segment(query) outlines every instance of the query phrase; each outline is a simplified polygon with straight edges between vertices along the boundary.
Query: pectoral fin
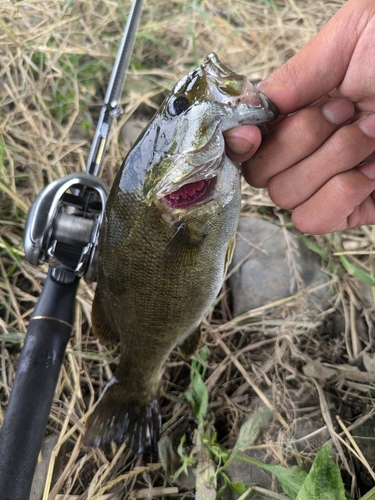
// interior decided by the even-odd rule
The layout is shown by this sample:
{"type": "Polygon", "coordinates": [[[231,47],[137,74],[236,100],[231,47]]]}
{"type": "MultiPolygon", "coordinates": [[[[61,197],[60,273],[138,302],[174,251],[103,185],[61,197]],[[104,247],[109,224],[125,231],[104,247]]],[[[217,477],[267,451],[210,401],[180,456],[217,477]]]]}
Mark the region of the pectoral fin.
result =
{"type": "Polygon", "coordinates": [[[228,268],[232,260],[234,252],[236,241],[236,234],[234,234],[234,236],[230,239],[227,250],[226,255],[225,261],[224,272],[223,278],[225,279],[226,273],[227,275],[228,268]]]}
{"type": "Polygon", "coordinates": [[[196,263],[205,235],[201,235],[197,238],[190,233],[188,225],[185,220],[179,226],[177,230],[167,245],[162,258],[165,263],[169,261],[174,263],[178,262],[180,265],[187,266],[193,265],[196,263]]]}
{"type": "Polygon", "coordinates": [[[201,339],[201,323],[196,330],[195,330],[184,339],[182,341],[178,346],[183,357],[188,358],[194,355],[199,346],[201,339]]]}

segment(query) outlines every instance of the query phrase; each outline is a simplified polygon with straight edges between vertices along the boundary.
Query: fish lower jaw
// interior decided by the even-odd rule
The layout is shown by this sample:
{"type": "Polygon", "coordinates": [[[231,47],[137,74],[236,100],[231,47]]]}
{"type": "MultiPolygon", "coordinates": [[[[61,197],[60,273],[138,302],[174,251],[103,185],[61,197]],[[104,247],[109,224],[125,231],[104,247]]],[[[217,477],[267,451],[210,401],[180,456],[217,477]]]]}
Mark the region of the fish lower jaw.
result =
{"type": "Polygon", "coordinates": [[[209,179],[204,179],[185,184],[178,189],[165,196],[162,198],[165,204],[172,209],[187,208],[199,202],[206,201],[216,178],[211,178],[209,179]]]}

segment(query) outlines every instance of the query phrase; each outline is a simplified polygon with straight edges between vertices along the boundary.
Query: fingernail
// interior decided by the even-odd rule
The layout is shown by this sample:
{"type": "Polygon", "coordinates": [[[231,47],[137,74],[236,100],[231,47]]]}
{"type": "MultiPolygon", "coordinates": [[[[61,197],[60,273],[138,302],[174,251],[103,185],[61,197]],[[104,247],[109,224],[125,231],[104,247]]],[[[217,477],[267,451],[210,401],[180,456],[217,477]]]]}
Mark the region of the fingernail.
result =
{"type": "Polygon", "coordinates": [[[334,124],[339,125],[345,122],[350,119],[353,115],[355,110],[352,102],[346,99],[333,99],[325,104],[322,108],[323,115],[327,118],[327,120],[334,124]]]}
{"type": "Polygon", "coordinates": [[[375,114],[373,114],[367,116],[361,120],[358,124],[359,128],[368,136],[372,138],[375,138],[375,114]]]}
{"type": "Polygon", "coordinates": [[[254,146],[254,145],[242,139],[237,139],[231,141],[230,149],[235,153],[238,154],[245,154],[250,152],[254,146]]]}

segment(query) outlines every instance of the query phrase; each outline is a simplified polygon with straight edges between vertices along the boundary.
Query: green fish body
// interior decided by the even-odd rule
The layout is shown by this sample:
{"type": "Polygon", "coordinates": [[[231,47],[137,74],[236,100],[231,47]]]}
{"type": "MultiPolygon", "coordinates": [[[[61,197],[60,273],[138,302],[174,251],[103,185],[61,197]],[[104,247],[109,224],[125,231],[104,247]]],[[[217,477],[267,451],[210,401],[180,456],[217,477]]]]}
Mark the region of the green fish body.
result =
{"type": "Polygon", "coordinates": [[[261,125],[276,118],[277,111],[273,104],[243,76],[237,75],[221,64],[215,54],[210,54],[200,66],[178,82],[126,158],[116,178],[109,197],[99,242],[98,284],[94,301],[92,317],[94,333],[103,344],[121,340],[120,363],[100,398],[88,422],[85,438],[85,445],[99,447],[112,442],[126,442],[137,453],[156,448],[161,430],[161,419],[158,403],[158,391],[161,369],[171,350],[177,345],[184,356],[192,356],[199,343],[202,318],[218,294],[232,253],[241,204],[240,171],[225,155],[224,131],[241,124],[261,125]]]}

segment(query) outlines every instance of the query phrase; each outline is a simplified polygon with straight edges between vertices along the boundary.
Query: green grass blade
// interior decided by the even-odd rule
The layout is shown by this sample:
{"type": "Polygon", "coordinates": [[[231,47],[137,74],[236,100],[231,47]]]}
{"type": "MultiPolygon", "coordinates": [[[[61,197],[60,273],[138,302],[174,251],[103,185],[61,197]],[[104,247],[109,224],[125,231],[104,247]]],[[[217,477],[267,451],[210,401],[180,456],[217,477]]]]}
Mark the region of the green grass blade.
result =
{"type": "Polygon", "coordinates": [[[350,262],[344,255],[340,255],[340,260],[343,266],[348,273],[357,279],[371,286],[375,286],[375,278],[374,278],[369,274],[365,271],[357,267],[350,263],[350,262]]]}

